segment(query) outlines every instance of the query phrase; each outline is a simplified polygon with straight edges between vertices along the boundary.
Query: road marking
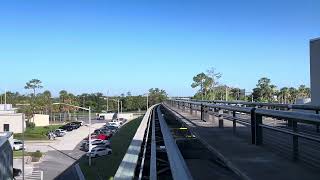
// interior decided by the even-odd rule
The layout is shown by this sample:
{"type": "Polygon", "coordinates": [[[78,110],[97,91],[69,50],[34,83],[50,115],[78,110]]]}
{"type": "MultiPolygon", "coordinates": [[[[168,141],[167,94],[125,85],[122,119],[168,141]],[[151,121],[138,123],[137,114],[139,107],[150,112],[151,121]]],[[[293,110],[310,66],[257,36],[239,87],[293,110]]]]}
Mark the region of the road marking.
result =
{"type": "MultiPolygon", "coordinates": [[[[43,171],[33,171],[31,174],[27,175],[26,174],[24,179],[26,180],[43,180],[43,171]]],[[[22,180],[22,178],[23,180],[22,175],[18,177],[17,176],[16,180],[22,180]]]]}

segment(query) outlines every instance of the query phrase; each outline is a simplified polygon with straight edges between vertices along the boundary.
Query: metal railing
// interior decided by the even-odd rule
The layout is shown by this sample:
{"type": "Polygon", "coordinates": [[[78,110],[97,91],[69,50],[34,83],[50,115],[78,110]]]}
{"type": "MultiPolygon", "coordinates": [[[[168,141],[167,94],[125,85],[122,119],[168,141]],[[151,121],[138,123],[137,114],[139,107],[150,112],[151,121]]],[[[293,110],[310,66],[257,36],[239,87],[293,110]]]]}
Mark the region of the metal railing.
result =
{"type": "MultiPolygon", "coordinates": [[[[320,168],[320,133],[315,133],[309,129],[310,125],[319,127],[320,123],[320,114],[292,111],[286,111],[258,108],[258,106],[253,107],[228,105],[224,102],[220,104],[218,102],[212,103],[175,100],[167,100],[166,104],[179,109],[185,112],[189,111],[189,113],[195,115],[199,112],[200,114],[200,119],[204,121],[210,121],[210,115],[218,121],[218,128],[224,128],[224,120],[230,120],[232,122],[233,133],[236,134],[237,128],[237,122],[250,128],[247,134],[252,137],[250,139],[251,143],[258,146],[272,144],[272,146],[279,146],[275,150],[283,149],[283,153],[287,153],[291,151],[290,157],[295,161],[300,160],[314,167],[320,168]],[[283,122],[287,122],[287,126],[283,126],[283,122]]],[[[318,109],[318,106],[309,106],[291,105],[291,107],[312,110],[318,109]]],[[[263,105],[279,107],[279,104],[271,104],[263,103],[263,105]]],[[[286,105],[280,105],[283,107],[290,107],[286,105]]],[[[252,102],[245,105],[252,105],[252,102]]]]}
{"type": "Polygon", "coordinates": [[[319,114],[320,108],[320,106],[305,104],[291,104],[273,103],[255,102],[237,101],[232,101],[214,100],[183,100],[175,99],[178,101],[186,101],[204,103],[216,104],[235,105],[245,106],[254,107],[264,107],[273,109],[290,110],[294,109],[299,110],[306,110],[313,111],[317,114],[319,114]]]}

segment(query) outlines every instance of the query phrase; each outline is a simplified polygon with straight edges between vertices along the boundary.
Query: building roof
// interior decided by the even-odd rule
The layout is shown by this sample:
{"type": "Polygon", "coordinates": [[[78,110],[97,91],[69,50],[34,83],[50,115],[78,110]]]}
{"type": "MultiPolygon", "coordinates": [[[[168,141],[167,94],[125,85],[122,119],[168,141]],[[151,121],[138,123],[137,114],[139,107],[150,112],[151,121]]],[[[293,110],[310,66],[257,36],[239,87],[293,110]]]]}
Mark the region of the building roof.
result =
{"type": "Polygon", "coordinates": [[[319,41],[320,41],[320,37],[312,39],[311,38],[310,42],[319,41]]]}
{"type": "Polygon", "coordinates": [[[12,132],[0,132],[0,147],[14,134],[12,132]]]}

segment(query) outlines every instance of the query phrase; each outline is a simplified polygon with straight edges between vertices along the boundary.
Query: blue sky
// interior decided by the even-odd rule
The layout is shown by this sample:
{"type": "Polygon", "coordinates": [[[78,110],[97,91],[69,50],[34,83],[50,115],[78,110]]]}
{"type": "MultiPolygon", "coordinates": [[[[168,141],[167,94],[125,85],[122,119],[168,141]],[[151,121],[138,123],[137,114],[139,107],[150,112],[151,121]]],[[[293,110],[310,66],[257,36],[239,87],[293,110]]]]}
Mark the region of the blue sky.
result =
{"type": "Polygon", "coordinates": [[[280,87],[285,86],[297,86],[301,84],[309,84],[309,40],[320,36],[320,0],[282,0],[248,1],[231,0],[217,1],[185,0],[121,1],[95,0],[69,1],[1,0],[0,5],[0,64],[1,68],[0,85],[0,92],[6,88],[13,91],[26,92],[23,88],[26,81],[35,78],[42,80],[44,86],[55,94],[61,89],[65,89],[74,93],[91,92],[99,91],[105,93],[109,90],[109,95],[116,95],[130,91],[134,94],[142,94],[152,87],[164,88],[171,96],[192,95],[195,91],[190,86],[194,75],[211,67],[222,73],[221,84],[246,88],[249,92],[256,84],[258,79],[265,76],[271,78],[273,83],[280,87]]]}

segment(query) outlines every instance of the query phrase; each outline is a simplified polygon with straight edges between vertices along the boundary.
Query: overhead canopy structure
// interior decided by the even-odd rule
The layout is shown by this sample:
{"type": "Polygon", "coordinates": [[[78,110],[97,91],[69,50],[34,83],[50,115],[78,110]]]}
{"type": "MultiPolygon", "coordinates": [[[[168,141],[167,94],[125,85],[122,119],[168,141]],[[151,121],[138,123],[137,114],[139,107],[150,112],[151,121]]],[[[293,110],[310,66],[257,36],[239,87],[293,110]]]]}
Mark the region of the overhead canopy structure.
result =
{"type": "Polygon", "coordinates": [[[320,38],[316,38],[318,39],[314,39],[310,40],[310,67],[311,93],[311,98],[312,104],[316,105],[320,105],[320,70],[319,72],[320,66],[320,38]]]}

